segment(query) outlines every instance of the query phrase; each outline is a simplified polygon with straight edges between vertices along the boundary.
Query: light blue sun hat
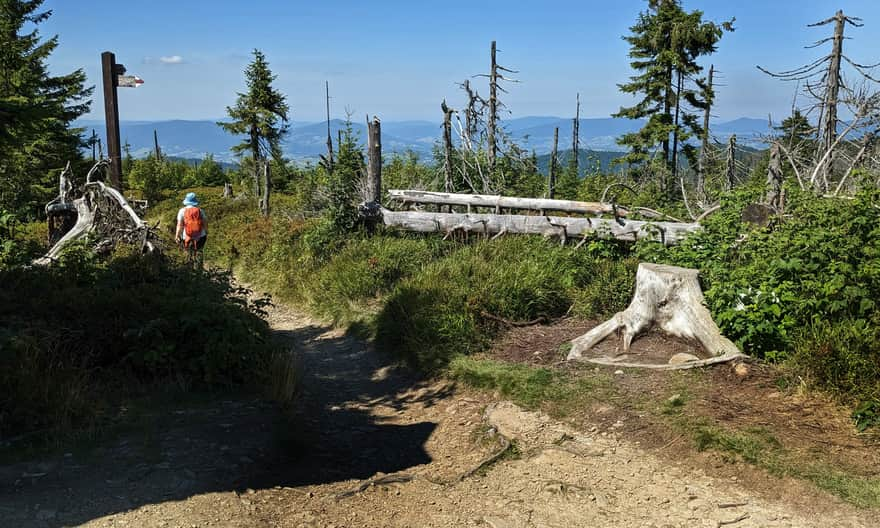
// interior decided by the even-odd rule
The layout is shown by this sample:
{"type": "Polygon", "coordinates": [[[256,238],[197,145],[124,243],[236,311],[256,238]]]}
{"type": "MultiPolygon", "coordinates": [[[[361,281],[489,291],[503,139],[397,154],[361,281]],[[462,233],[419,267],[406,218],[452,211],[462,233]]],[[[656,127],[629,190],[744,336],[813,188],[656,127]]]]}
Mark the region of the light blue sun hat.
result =
{"type": "Polygon", "coordinates": [[[198,200],[194,192],[189,192],[185,197],[183,201],[183,205],[188,206],[198,206],[199,204],[198,200]]]}

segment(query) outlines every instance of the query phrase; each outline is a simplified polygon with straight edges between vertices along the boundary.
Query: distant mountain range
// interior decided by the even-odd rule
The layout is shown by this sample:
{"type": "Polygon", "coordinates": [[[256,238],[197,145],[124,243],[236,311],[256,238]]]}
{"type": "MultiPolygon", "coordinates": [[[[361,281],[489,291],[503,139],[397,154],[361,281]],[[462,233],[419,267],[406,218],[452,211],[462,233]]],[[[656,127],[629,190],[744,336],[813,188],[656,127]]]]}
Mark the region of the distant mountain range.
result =
{"type": "MultiPolygon", "coordinates": [[[[229,149],[241,140],[227,133],[210,120],[173,120],[169,121],[126,121],[119,123],[123,143],[128,142],[135,157],[143,156],[153,150],[153,131],[157,132],[162,151],[168,155],[183,158],[201,158],[210,153],[219,161],[232,162],[236,159],[229,149]]],[[[559,150],[571,149],[573,119],[548,116],[531,116],[502,121],[504,128],[512,140],[526,149],[542,155],[551,152],[554,130],[559,127],[559,150]]],[[[399,153],[414,151],[424,158],[430,157],[434,145],[442,136],[441,123],[427,121],[390,121],[382,123],[383,153],[399,153]]],[[[616,141],[620,135],[641,129],[642,121],[613,118],[580,119],[579,127],[580,145],[583,149],[612,153],[623,151],[616,141]]],[[[313,160],[326,151],[327,122],[294,122],[284,144],[284,151],[287,156],[299,160],[313,160]]],[[[768,121],[761,119],[741,118],[732,121],[712,123],[712,136],[719,141],[726,141],[731,134],[736,134],[740,145],[763,147],[760,136],[768,132],[768,121]]],[[[88,135],[92,129],[103,137],[104,121],[82,120],[75,125],[85,128],[88,135]]],[[[339,131],[345,129],[346,123],[337,119],[330,122],[331,134],[335,145],[339,131]]],[[[354,121],[352,128],[361,141],[366,141],[366,125],[354,121]]]]}

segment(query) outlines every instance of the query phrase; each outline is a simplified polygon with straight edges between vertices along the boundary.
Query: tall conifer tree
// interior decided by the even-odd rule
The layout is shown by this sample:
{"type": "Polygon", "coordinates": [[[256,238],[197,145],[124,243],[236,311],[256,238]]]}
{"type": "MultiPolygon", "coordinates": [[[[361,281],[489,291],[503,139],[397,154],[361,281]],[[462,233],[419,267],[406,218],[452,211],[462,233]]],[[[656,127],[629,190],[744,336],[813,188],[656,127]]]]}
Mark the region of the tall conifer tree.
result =
{"type": "Polygon", "coordinates": [[[622,160],[628,163],[642,163],[659,147],[664,164],[673,171],[677,160],[677,146],[681,144],[688,155],[692,149],[684,142],[693,135],[699,136],[702,128],[694,111],[705,108],[707,93],[704,80],[697,77],[704,69],[697,61],[699,57],[713,53],[724,32],[733,30],[733,20],[719,24],[703,21],[701,11],[686,12],[678,0],[648,0],[648,9],[640,14],[637,23],[630,28],[631,34],[623,37],[630,45],[631,67],[638,73],[630,78],[630,82],[618,86],[623,92],[643,96],[634,106],[622,108],[613,116],[634,119],[647,119],[645,126],[639,131],[623,135],[619,142],[630,149],[630,153],[622,160]]]}
{"type": "Polygon", "coordinates": [[[0,208],[31,217],[37,214],[56,191],[57,174],[70,161],[78,161],[82,156],[80,149],[85,146],[81,129],[71,128],[71,123],[89,110],[93,88],[85,88],[86,74],[80,69],[66,75],[50,76],[46,62],[58,45],[58,36],[41,41],[37,26],[51,17],[51,10],[39,10],[44,0],[0,0],[0,124],[0,208]]]}
{"type": "Polygon", "coordinates": [[[277,78],[271,71],[263,53],[256,49],[252,51],[254,58],[245,71],[248,92],[239,94],[235,106],[227,108],[227,113],[233,121],[217,123],[225,130],[231,133],[246,136],[241,143],[232,147],[233,152],[240,154],[249,152],[254,162],[255,193],[260,200],[260,207],[264,215],[268,215],[271,184],[268,160],[272,159],[281,162],[283,157],[281,146],[281,142],[289,129],[288,107],[285,96],[275,89],[271,83],[277,78]],[[259,191],[262,186],[262,198],[259,191]]]}

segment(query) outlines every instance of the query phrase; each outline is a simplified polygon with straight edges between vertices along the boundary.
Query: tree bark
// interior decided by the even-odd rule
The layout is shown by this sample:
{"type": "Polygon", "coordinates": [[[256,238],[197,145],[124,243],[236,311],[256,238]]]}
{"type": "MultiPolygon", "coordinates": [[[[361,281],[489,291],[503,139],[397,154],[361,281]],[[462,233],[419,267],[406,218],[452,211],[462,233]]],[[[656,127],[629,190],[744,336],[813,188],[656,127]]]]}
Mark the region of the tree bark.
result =
{"type": "Polygon", "coordinates": [[[557,126],[554,130],[554,137],[548,172],[548,198],[553,199],[555,195],[555,191],[557,176],[557,157],[558,141],[559,129],[557,126]]]}
{"type": "MultiPolygon", "coordinates": [[[[596,358],[586,360],[604,364],[622,364],[618,360],[624,360],[629,353],[632,341],[640,334],[656,326],[667,333],[700,344],[715,362],[743,357],[736,345],[722,335],[704,304],[704,299],[699,284],[697,270],[657,264],[641,263],[638,268],[635,291],[632,301],[627,309],[614,315],[611,319],[599,325],[586,334],[572,341],[572,347],[567,360],[584,359],[584,354],[607,337],[615,333],[621,333],[621,353],[615,357],[596,358]]],[[[658,365],[625,363],[629,366],[663,367],[670,368],[670,365],[658,365]]]]}

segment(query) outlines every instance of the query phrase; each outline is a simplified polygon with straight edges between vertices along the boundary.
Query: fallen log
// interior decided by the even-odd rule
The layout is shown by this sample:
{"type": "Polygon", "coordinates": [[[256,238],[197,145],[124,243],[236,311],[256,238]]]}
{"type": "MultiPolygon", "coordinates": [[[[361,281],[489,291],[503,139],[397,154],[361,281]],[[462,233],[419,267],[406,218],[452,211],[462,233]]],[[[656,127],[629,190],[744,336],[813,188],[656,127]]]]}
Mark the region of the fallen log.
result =
{"type": "Polygon", "coordinates": [[[733,343],[722,335],[704,304],[704,298],[697,279],[698,270],[657,264],[640,263],[637,271],[635,292],[629,307],[573,341],[567,360],[584,360],[599,364],[636,367],[676,369],[707,365],[745,357],[733,343]],[[619,361],[627,358],[633,338],[655,326],[669,334],[700,344],[711,357],[707,359],[698,359],[680,364],[645,364],[619,361]],[[620,336],[622,353],[614,357],[587,358],[583,355],[607,337],[617,332],[620,336]]]}
{"type": "Polygon", "coordinates": [[[549,237],[558,236],[564,242],[569,238],[582,237],[593,234],[602,237],[610,237],[627,241],[646,239],[658,241],[668,245],[674,245],[684,238],[687,234],[702,229],[697,223],[651,222],[617,219],[488,214],[444,213],[405,211],[392,211],[382,208],[382,217],[385,225],[409,231],[428,233],[436,232],[450,234],[457,231],[487,235],[503,233],[514,234],[535,234],[549,237]]]}
{"type": "Polygon", "coordinates": [[[407,204],[460,205],[458,206],[495,208],[497,213],[500,208],[510,209],[544,211],[560,211],[578,214],[614,214],[618,216],[626,216],[629,212],[623,208],[606,203],[573,201],[552,199],[511,197],[495,195],[462,194],[409,190],[400,190],[394,189],[388,191],[389,198],[407,204]]]}

